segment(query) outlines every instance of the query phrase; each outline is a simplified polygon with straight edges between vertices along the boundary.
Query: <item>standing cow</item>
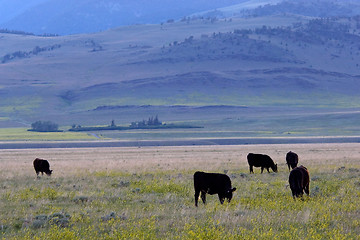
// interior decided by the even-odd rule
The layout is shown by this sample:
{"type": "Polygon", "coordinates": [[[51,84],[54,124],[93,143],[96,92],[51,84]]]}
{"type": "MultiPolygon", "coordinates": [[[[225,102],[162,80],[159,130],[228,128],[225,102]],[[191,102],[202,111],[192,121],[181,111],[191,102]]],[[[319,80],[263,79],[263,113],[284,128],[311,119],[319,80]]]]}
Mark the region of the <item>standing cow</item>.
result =
{"type": "Polygon", "coordinates": [[[51,175],[53,170],[50,170],[50,166],[48,161],[43,159],[37,158],[33,161],[34,168],[36,172],[36,173],[38,177],[40,172],[41,172],[43,176],[44,172],[49,176],[51,175]]]}
{"type": "Polygon", "coordinates": [[[254,173],[253,171],[253,167],[261,167],[261,172],[262,174],[265,167],[269,173],[269,168],[270,168],[275,172],[277,172],[277,164],[274,163],[274,162],[268,155],[260,154],[249,153],[247,156],[248,163],[250,168],[250,173],[254,173]]]}
{"type": "Polygon", "coordinates": [[[289,177],[289,182],[293,197],[295,200],[295,197],[302,197],[304,192],[304,190],[307,195],[309,195],[309,189],[310,177],[307,168],[301,165],[302,166],[296,167],[292,170],[291,171],[289,177]]]}
{"type": "Polygon", "coordinates": [[[290,166],[292,170],[293,169],[296,167],[297,167],[298,161],[298,155],[295,153],[291,151],[289,151],[286,155],[286,162],[288,166],[290,172],[290,166]]]}
{"type": "Polygon", "coordinates": [[[201,191],[201,198],[204,204],[206,203],[206,195],[207,193],[211,195],[218,194],[219,200],[222,205],[226,197],[229,203],[232,198],[233,193],[237,188],[232,188],[230,179],[227,175],[218,173],[208,173],[196,171],[194,175],[195,200],[195,206],[198,207],[198,198],[201,191]]]}

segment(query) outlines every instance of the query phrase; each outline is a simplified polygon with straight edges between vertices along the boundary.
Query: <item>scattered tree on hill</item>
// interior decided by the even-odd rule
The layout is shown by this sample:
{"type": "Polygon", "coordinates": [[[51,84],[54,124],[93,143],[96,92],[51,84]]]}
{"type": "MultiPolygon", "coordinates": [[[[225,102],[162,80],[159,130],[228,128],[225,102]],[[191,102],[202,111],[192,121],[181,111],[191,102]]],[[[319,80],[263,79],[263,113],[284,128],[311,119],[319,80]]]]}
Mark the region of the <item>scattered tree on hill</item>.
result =
{"type": "Polygon", "coordinates": [[[0,33],[5,33],[9,34],[22,35],[26,36],[27,35],[34,36],[51,37],[59,36],[60,35],[54,34],[46,34],[48,33],[38,35],[33,33],[23,31],[15,30],[4,29],[0,29],[0,33]]]}
{"type": "Polygon", "coordinates": [[[38,54],[42,52],[48,51],[52,51],[61,47],[61,45],[57,44],[45,47],[43,47],[35,46],[33,50],[27,52],[25,51],[18,51],[4,55],[2,58],[0,58],[1,63],[6,63],[12,60],[17,59],[28,58],[38,54]]]}

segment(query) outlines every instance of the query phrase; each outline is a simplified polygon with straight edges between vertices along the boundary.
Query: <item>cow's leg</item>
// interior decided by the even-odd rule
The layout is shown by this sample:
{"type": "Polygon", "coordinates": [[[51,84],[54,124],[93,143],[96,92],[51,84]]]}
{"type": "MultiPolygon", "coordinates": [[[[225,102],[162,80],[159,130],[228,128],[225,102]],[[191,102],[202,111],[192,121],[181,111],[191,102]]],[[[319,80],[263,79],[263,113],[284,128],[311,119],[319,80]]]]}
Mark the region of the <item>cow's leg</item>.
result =
{"type": "Polygon", "coordinates": [[[261,173],[263,173],[264,167],[261,167],[261,173]]]}
{"type": "Polygon", "coordinates": [[[286,164],[288,165],[289,172],[290,170],[290,164],[286,164]]]}
{"type": "Polygon", "coordinates": [[[268,173],[270,173],[269,168],[268,166],[267,169],[268,173]]]}
{"type": "Polygon", "coordinates": [[[309,184],[307,184],[304,189],[306,194],[309,196],[309,184]]]}
{"type": "Polygon", "coordinates": [[[204,204],[206,204],[206,192],[205,191],[201,191],[201,198],[204,204]]]}
{"type": "Polygon", "coordinates": [[[303,198],[304,190],[302,187],[300,193],[299,191],[299,195],[302,199],[303,198]]]}
{"type": "Polygon", "coordinates": [[[225,203],[224,202],[224,198],[225,199],[221,194],[218,194],[219,199],[221,204],[225,203]]]}
{"type": "Polygon", "coordinates": [[[197,208],[198,204],[198,200],[200,192],[199,190],[195,190],[195,205],[197,208]]]}
{"type": "Polygon", "coordinates": [[[253,167],[254,166],[250,165],[250,174],[255,172],[253,172],[253,167]]]}

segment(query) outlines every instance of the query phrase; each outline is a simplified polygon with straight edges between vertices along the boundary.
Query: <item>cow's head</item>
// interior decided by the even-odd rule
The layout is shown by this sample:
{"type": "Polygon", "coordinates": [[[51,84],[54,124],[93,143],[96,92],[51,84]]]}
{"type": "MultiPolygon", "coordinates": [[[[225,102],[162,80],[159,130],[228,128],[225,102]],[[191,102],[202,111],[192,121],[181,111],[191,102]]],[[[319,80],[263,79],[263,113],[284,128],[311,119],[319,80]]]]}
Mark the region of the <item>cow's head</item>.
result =
{"type": "Polygon", "coordinates": [[[230,202],[232,198],[233,194],[233,192],[237,189],[235,188],[231,188],[233,189],[229,189],[225,194],[225,198],[227,198],[228,202],[230,202]]]}
{"type": "Polygon", "coordinates": [[[51,175],[53,170],[49,170],[45,172],[49,177],[51,175]]]}
{"type": "Polygon", "coordinates": [[[271,167],[274,172],[277,172],[277,164],[275,164],[271,167]]]}

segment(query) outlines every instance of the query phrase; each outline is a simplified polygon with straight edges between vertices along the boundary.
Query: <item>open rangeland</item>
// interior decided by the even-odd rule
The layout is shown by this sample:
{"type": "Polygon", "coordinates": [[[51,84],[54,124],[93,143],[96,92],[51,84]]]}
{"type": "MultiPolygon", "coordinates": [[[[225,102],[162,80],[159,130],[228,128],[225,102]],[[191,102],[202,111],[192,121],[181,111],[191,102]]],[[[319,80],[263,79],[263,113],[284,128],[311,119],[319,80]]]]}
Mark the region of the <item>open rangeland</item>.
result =
{"type": "Polygon", "coordinates": [[[360,144],[313,144],[279,145],[158,147],[132,148],[33,149],[11,150],[0,150],[0,238],[7,239],[357,239],[360,233],[360,144]],[[208,195],[206,206],[200,200],[198,208],[194,206],[193,173],[199,171],[226,173],[231,179],[233,187],[237,188],[231,202],[221,205],[216,195],[208,195]],[[286,153],[291,150],[299,155],[299,164],[307,167],[310,173],[310,196],[294,200],[288,185],[289,172],[285,159],[286,153]],[[250,175],[246,157],[249,152],[268,154],[278,165],[278,173],[260,173],[260,168],[254,168],[255,174],[250,175]],[[38,179],[31,163],[36,157],[47,159],[53,172],[50,178],[45,175],[38,179]]]}

